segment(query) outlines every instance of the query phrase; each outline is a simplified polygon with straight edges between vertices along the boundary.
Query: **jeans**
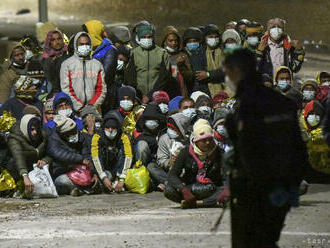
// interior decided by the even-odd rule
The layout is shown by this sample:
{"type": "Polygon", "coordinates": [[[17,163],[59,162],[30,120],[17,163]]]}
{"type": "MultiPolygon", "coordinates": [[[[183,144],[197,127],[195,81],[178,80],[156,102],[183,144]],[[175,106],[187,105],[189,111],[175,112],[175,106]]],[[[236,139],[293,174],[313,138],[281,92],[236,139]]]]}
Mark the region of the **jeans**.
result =
{"type": "Polygon", "coordinates": [[[62,174],[55,179],[54,183],[56,187],[56,189],[59,195],[69,195],[74,188],[77,187],[66,174],[62,174]]]}

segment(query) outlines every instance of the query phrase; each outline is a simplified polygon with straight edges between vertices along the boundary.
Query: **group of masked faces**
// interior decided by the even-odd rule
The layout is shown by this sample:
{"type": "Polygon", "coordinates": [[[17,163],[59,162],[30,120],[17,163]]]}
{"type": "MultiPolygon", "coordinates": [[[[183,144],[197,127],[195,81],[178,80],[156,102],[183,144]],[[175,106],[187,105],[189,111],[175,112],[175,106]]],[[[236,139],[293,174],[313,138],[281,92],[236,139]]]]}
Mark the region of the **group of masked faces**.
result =
{"type": "Polygon", "coordinates": [[[291,77],[289,72],[280,72],[279,74],[278,72],[277,81],[277,85],[280,90],[284,92],[291,88],[291,77]]]}
{"type": "Polygon", "coordinates": [[[166,39],[165,42],[165,48],[170,54],[172,53],[176,53],[174,52],[178,51],[179,47],[179,41],[177,35],[173,34],[169,34],[166,39]]]}

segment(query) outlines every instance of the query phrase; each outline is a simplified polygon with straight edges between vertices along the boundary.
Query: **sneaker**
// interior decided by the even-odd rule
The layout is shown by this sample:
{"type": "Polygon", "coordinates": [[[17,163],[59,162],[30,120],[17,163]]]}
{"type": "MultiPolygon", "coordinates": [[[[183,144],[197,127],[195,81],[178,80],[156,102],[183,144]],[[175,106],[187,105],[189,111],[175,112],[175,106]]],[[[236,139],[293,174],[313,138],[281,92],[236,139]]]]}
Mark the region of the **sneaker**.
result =
{"type": "Polygon", "coordinates": [[[84,193],[77,188],[75,188],[71,191],[70,195],[76,197],[80,196],[84,193]]]}
{"type": "Polygon", "coordinates": [[[159,184],[157,187],[158,190],[162,192],[166,191],[165,190],[165,185],[163,184],[159,184]]]}
{"type": "Polygon", "coordinates": [[[303,179],[299,187],[299,194],[300,196],[306,194],[308,191],[309,184],[304,180],[303,179]]]}

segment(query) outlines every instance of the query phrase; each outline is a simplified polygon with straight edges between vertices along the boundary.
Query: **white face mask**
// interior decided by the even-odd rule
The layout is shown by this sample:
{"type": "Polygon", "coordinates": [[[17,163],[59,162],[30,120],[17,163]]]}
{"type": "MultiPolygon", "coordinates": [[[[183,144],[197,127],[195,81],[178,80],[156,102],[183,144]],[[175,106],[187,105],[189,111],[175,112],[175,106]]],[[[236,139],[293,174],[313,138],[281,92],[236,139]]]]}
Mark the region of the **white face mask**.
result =
{"type": "Polygon", "coordinates": [[[313,100],[315,96],[315,92],[314,91],[304,90],[303,92],[303,96],[304,100],[309,101],[313,100]]]}
{"type": "Polygon", "coordinates": [[[90,54],[91,50],[91,46],[89,45],[80,45],[82,46],[78,46],[77,53],[79,56],[84,57],[88,56],[90,54]]]}
{"type": "Polygon", "coordinates": [[[116,70],[119,71],[123,69],[124,65],[124,61],[120,60],[117,60],[117,66],[116,70]]]}
{"type": "Polygon", "coordinates": [[[218,133],[219,134],[224,137],[227,137],[227,131],[225,127],[223,126],[225,125],[218,125],[216,130],[218,133]]]}
{"type": "Polygon", "coordinates": [[[179,137],[179,134],[177,132],[170,128],[168,128],[167,131],[167,133],[171,139],[175,139],[179,137]]]}
{"type": "Polygon", "coordinates": [[[230,49],[234,49],[239,46],[235,43],[226,43],[225,46],[225,48],[230,49]]]}
{"type": "Polygon", "coordinates": [[[185,109],[182,111],[183,115],[184,115],[189,118],[192,119],[196,116],[196,110],[193,108],[189,108],[185,109]]]}
{"type": "Polygon", "coordinates": [[[70,117],[72,113],[72,109],[70,108],[62,110],[58,110],[58,114],[66,117],[70,117]]]}
{"type": "Polygon", "coordinates": [[[162,113],[164,114],[168,113],[169,107],[168,109],[168,105],[164,103],[160,103],[158,106],[160,107],[162,113]]]}
{"type": "Polygon", "coordinates": [[[121,100],[120,103],[120,107],[124,109],[126,111],[130,111],[133,107],[134,104],[133,103],[131,100],[121,100]]]}
{"type": "Polygon", "coordinates": [[[77,143],[79,140],[79,134],[78,133],[68,138],[68,142],[71,143],[77,143]]]}
{"type": "Polygon", "coordinates": [[[197,109],[202,112],[207,114],[211,114],[212,109],[208,106],[202,106],[197,109]]]}
{"type": "Polygon", "coordinates": [[[326,81],[321,84],[323,86],[330,86],[330,81],[326,81]]]}
{"type": "Polygon", "coordinates": [[[313,127],[317,126],[320,122],[320,116],[318,115],[312,114],[308,116],[307,119],[308,124],[313,127]]]}
{"type": "Polygon", "coordinates": [[[207,37],[206,42],[209,47],[216,47],[219,43],[219,38],[208,38],[207,37]]]}
{"type": "Polygon", "coordinates": [[[174,49],[168,46],[165,46],[165,49],[170,53],[174,53],[178,50],[176,49],[174,49]]]}
{"type": "Polygon", "coordinates": [[[140,46],[145,49],[147,49],[151,48],[151,47],[153,44],[153,39],[151,38],[141,38],[139,42],[140,46]]]}
{"type": "Polygon", "coordinates": [[[106,130],[104,130],[105,134],[107,137],[108,138],[111,140],[112,140],[116,137],[117,133],[117,130],[112,130],[114,131],[110,132],[106,130]]]}
{"type": "Polygon", "coordinates": [[[145,123],[145,125],[148,129],[153,130],[155,130],[159,125],[158,121],[154,120],[147,120],[145,123]]]}
{"type": "Polygon", "coordinates": [[[249,45],[254,47],[255,45],[256,47],[259,42],[259,38],[256,36],[252,36],[247,38],[247,42],[249,45]]]}
{"type": "Polygon", "coordinates": [[[274,27],[270,29],[270,34],[271,38],[272,38],[276,41],[280,39],[282,36],[283,32],[282,28],[274,27]]]}
{"type": "Polygon", "coordinates": [[[34,53],[30,50],[26,50],[25,57],[26,60],[28,60],[34,56],[34,53]]]}
{"type": "Polygon", "coordinates": [[[290,86],[290,82],[287,80],[279,80],[278,82],[278,86],[282,91],[288,89],[290,86]]]}

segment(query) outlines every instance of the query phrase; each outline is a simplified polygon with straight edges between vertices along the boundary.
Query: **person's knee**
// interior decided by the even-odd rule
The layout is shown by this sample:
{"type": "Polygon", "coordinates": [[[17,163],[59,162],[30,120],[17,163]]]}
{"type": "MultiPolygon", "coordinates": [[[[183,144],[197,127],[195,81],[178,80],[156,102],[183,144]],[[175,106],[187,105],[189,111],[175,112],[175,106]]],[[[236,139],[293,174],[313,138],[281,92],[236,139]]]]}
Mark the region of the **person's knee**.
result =
{"type": "Polygon", "coordinates": [[[165,185],[164,196],[168,199],[174,202],[180,203],[182,199],[182,198],[181,194],[166,182],[165,185]]]}
{"type": "Polygon", "coordinates": [[[55,179],[54,183],[58,192],[58,194],[70,194],[71,190],[75,188],[76,187],[74,183],[71,180],[66,174],[64,174],[59,176],[55,179]]]}
{"type": "Polygon", "coordinates": [[[148,143],[145,141],[142,140],[138,142],[135,149],[135,152],[137,160],[141,160],[144,163],[146,163],[149,155],[150,153],[150,151],[148,143]]]}

